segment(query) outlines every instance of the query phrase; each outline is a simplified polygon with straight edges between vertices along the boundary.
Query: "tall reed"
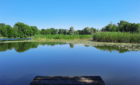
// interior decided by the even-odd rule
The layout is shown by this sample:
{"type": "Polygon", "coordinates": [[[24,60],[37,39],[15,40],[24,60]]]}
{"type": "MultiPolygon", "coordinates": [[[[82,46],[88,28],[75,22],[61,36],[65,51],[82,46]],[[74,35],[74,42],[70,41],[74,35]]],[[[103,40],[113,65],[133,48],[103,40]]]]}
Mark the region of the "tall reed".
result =
{"type": "Polygon", "coordinates": [[[107,42],[118,42],[131,43],[140,43],[140,33],[136,33],[122,32],[97,32],[99,33],[94,33],[93,35],[93,39],[94,41],[107,42]]]}
{"type": "Polygon", "coordinates": [[[36,35],[35,34],[34,39],[63,39],[67,40],[78,39],[87,39],[92,38],[92,35],[65,35],[61,34],[58,34],[54,35],[36,35]]]}

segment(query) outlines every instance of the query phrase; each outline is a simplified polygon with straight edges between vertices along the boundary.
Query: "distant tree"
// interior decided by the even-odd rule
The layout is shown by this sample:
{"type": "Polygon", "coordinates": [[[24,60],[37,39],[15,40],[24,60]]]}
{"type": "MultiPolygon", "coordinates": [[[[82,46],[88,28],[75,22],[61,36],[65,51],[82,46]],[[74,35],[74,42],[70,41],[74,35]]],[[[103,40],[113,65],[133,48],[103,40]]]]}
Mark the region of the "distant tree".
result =
{"type": "Polygon", "coordinates": [[[0,32],[1,36],[6,37],[7,37],[7,33],[6,26],[4,23],[0,23],[0,32]]]}
{"type": "Polygon", "coordinates": [[[138,25],[138,29],[137,32],[140,32],[140,24],[136,24],[138,25]]]}
{"type": "Polygon", "coordinates": [[[40,34],[39,33],[39,31],[37,27],[35,26],[31,26],[32,31],[32,35],[40,34]]]}
{"type": "Polygon", "coordinates": [[[140,32],[140,25],[138,24],[132,23],[130,27],[129,28],[130,32],[140,32]]]}
{"type": "Polygon", "coordinates": [[[70,35],[73,35],[75,31],[74,32],[74,27],[70,27],[69,32],[70,35]]]}
{"type": "MultiPolygon", "coordinates": [[[[66,34],[72,35],[77,34],[81,35],[86,34],[92,34],[97,31],[99,31],[95,28],[91,27],[86,27],[82,30],[76,30],[75,32],[74,27],[70,27],[70,29],[69,30],[65,29],[58,29],[52,28],[37,30],[39,29],[35,26],[30,26],[25,24],[21,22],[17,22],[12,28],[10,25],[3,24],[5,23],[0,23],[0,37],[16,37],[14,38],[19,37],[21,38],[33,36],[40,33],[41,34],[45,35],[49,34],[53,35],[57,34],[61,34],[68,35],[66,34]]],[[[111,24],[113,23],[108,24],[108,25],[101,29],[101,31],[117,32],[140,32],[140,23],[132,23],[125,21],[121,20],[117,25],[115,24],[111,24]]]]}
{"type": "Polygon", "coordinates": [[[111,23],[109,24],[102,29],[102,31],[105,31],[116,32],[120,30],[118,28],[117,25],[111,23]]]}
{"type": "Polygon", "coordinates": [[[126,21],[121,21],[118,23],[119,31],[124,32],[129,32],[131,28],[131,24],[126,21]]]}
{"type": "Polygon", "coordinates": [[[83,34],[94,34],[92,33],[96,32],[96,28],[90,27],[92,28],[88,27],[85,27],[80,34],[82,33],[83,34]]]}
{"type": "Polygon", "coordinates": [[[118,23],[119,31],[124,32],[140,32],[140,24],[132,23],[130,23],[126,21],[121,21],[118,23]]]}
{"type": "Polygon", "coordinates": [[[130,23],[126,21],[121,21],[117,24],[119,25],[111,24],[113,23],[109,24],[102,29],[102,31],[106,31],[115,32],[121,31],[119,32],[140,32],[140,24],[134,23],[130,23]]]}
{"type": "Polygon", "coordinates": [[[63,29],[59,29],[58,32],[58,34],[64,34],[64,30],[63,29]]]}
{"type": "Polygon", "coordinates": [[[92,34],[96,32],[97,32],[96,28],[91,27],[90,29],[91,33],[92,34]]]}
{"type": "Polygon", "coordinates": [[[16,29],[18,34],[18,37],[22,38],[25,37],[32,36],[33,35],[33,31],[32,31],[31,27],[23,23],[19,22],[14,25],[14,29],[16,29]]]}
{"type": "Polygon", "coordinates": [[[17,28],[13,28],[13,37],[15,38],[19,36],[18,31],[18,29],[17,28]]]}
{"type": "Polygon", "coordinates": [[[64,34],[65,35],[69,33],[67,29],[64,29],[63,35],[64,34]]]}
{"type": "Polygon", "coordinates": [[[14,37],[14,33],[13,29],[10,25],[6,25],[5,27],[7,32],[6,37],[10,37],[8,38],[13,37],[14,37]]]}
{"type": "Polygon", "coordinates": [[[57,29],[53,28],[51,28],[46,30],[50,31],[49,32],[49,34],[57,34],[57,29]]]}
{"type": "Polygon", "coordinates": [[[76,34],[80,34],[80,35],[84,34],[83,31],[84,30],[78,30],[77,29],[76,34]]]}
{"type": "Polygon", "coordinates": [[[45,29],[41,29],[40,33],[44,35],[46,34],[46,30],[45,29]]]}
{"type": "Polygon", "coordinates": [[[91,34],[91,31],[89,27],[85,27],[83,30],[83,33],[86,34],[91,34]]]}

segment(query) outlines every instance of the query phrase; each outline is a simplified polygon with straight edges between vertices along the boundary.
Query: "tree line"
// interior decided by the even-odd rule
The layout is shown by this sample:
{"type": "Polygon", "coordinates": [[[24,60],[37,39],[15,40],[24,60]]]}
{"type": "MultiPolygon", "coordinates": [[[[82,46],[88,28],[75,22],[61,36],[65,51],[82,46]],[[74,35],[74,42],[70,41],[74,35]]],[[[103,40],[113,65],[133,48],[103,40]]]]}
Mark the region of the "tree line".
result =
{"type": "Polygon", "coordinates": [[[68,29],[57,29],[53,28],[43,29],[39,30],[36,26],[30,26],[21,22],[17,22],[19,23],[16,23],[13,27],[9,25],[3,24],[5,23],[0,23],[0,37],[10,37],[8,38],[12,37],[17,38],[17,37],[21,38],[30,37],[38,34],[47,35],[47,34],[50,35],[60,34],[69,35],[80,34],[78,35],[88,34],[92,34],[97,31],[96,28],[91,27],[90,29],[90,27],[86,27],[82,30],[74,30],[74,27],[70,27],[69,31],[68,29]]]}
{"type": "Polygon", "coordinates": [[[18,38],[16,37],[21,38],[30,37],[38,34],[47,35],[47,34],[52,35],[58,34],[71,35],[77,34],[78,35],[87,35],[92,34],[98,31],[102,31],[115,32],[140,32],[140,24],[138,23],[130,23],[126,21],[121,21],[117,24],[113,24],[111,23],[104,27],[100,30],[95,29],[97,28],[89,27],[85,27],[84,29],[80,30],[75,30],[74,27],[70,27],[70,29],[57,29],[53,28],[43,29],[39,30],[36,26],[30,26],[21,22],[17,22],[13,27],[9,25],[3,24],[5,23],[0,23],[0,37],[9,37],[9,38],[11,37],[18,38]]]}
{"type": "Polygon", "coordinates": [[[68,29],[57,29],[53,28],[47,29],[42,29],[40,32],[40,34],[45,34],[43,35],[48,34],[62,34],[67,35],[80,34],[80,35],[85,34],[92,34],[97,31],[96,28],[91,28],[93,27],[89,28],[91,27],[86,27],[82,30],[74,30],[74,27],[70,27],[69,31],[68,29]]]}
{"type": "Polygon", "coordinates": [[[31,36],[35,36],[34,35],[39,33],[39,31],[37,27],[35,26],[30,26],[20,22],[16,23],[12,28],[10,25],[5,25],[7,24],[0,23],[0,36],[3,37],[14,37],[14,38],[18,37],[22,38],[31,36]]]}
{"type": "Polygon", "coordinates": [[[136,32],[140,32],[140,23],[132,23],[125,21],[120,21],[117,25],[115,24],[109,23],[111,24],[109,24],[103,28],[102,29],[101,31],[116,32],[133,32],[131,33],[136,32]]]}

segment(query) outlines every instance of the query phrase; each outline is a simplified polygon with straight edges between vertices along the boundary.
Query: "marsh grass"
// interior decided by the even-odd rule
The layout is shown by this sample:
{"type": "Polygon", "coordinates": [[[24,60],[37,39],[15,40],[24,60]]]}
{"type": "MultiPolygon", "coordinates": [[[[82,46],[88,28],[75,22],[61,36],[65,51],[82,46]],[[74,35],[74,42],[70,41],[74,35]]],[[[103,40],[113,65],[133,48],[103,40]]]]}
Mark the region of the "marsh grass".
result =
{"type": "Polygon", "coordinates": [[[58,34],[54,35],[36,35],[32,38],[35,40],[43,40],[54,39],[59,40],[57,39],[64,40],[68,40],[81,39],[88,39],[92,38],[92,35],[65,35],[61,34],[58,34]]]}
{"type": "Polygon", "coordinates": [[[140,43],[140,33],[136,33],[122,32],[97,32],[99,33],[94,33],[93,35],[93,39],[94,41],[107,42],[117,42],[130,43],[140,43]]]}

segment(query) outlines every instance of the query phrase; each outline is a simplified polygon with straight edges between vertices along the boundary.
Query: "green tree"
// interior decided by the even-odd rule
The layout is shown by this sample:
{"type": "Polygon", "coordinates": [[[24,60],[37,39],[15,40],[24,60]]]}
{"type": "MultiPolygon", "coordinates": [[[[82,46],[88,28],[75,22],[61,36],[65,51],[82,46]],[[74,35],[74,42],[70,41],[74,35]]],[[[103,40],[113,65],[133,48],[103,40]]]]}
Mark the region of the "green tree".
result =
{"type": "Polygon", "coordinates": [[[96,28],[91,27],[90,29],[91,33],[92,34],[96,32],[97,32],[96,28]]]}
{"type": "Polygon", "coordinates": [[[32,36],[33,34],[31,27],[23,23],[19,22],[14,25],[14,29],[16,29],[18,34],[18,37],[22,38],[25,37],[32,36]]]}
{"type": "Polygon", "coordinates": [[[48,34],[57,34],[57,29],[53,28],[51,28],[47,30],[51,33],[48,34]]]}
{"type": "Polygon", "coordinates": [[[46,30],[45,29],[41,29],[40,33],[44,35],[46,34],[46,30]]]}
{"type": "Polygon", "coordinates": [[[70,27],[69,34],[72,35],[73,35],[75,31],[74,32],[74,27],[70,27]]]}
{"type": "Polygon", "coordinates": [[[121,21],[118,23],[119,29],[119,31],[124,32],[140,32],[140,24],[132,23],[130,23],[126,21],[121,21]]]}
{"type": "Polygon", "coordinates": [[[7,30],[7,26],[5,24],[1,23],[0,24],[0,33],[3,37],[7,37],[8,35],[7,30]]]}
{"type": "Polygon", "coordinates": [[[118,28],[117,25],[111,23],[109,24],[102,29],[102,31],[105,31],[116,32],[120,30],[118,28]]]}
{"type": "Polygon", "coordinates": [[[5,37],[10,37],[8,38],[13,37],[14,37],[14,33],[13,29],[10,25],[6,25],[6,27],[5,27],[7,31],[7,35],[6,33],[7,36],[5,37]]]}
{"type": "Polygon", "coordinates": [[[119,31],[124,32],[129,32],[131,28],[131,24],[126,21],[121,21],[118,23],[119,31]]]}
{"type": "Polygon", "coordinates": [[[31,26],[32,31],[32,35],[40,34],[39,33],[39,31],[37,27],[35,26],[31,26]]]}
{"type": "Polygon", "coordinates": [[[85,27],[83,30],[83,33],[86,34],[91,34],[90,28],[89,27],[85,27]]]}

